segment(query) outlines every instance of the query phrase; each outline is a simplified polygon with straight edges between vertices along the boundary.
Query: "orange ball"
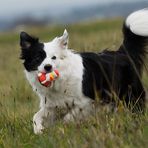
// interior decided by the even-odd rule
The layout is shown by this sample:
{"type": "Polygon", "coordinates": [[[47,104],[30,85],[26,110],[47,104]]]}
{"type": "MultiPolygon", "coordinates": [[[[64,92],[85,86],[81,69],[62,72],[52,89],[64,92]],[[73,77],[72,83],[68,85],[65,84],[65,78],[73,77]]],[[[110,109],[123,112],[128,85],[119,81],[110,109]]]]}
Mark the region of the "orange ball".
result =
{"type": "Polygon", "coordinates": [[[39,72],[38,75],[38,79],[41,84],[42,85],[46,87],[52,86],[51,85],[51,83],[56,80],[59,76],[59,74],[58,70],[55,70],[49,73],[45,73],[39,72]]]}
{"type": "Polygon", "coordinates": [[[42,72],[38,73],[38,78],[39,82],[45,81],[46,79],[46,74],[44,73],[40,73],[42,72]]]}
{"type": "Polygon", "coordinates": [[[52,84],[51,83],[50,81],[46,81],[46,73],[40,73],[42,72],[38,73],[38,79],[41,84],[46,87],[48,87],[52,84]]]}
{"type": "Polygon", "coordinates": [[[59,78],[59,74],[58,70],[54,70],[54,71],[57,75],[59,78]]]}

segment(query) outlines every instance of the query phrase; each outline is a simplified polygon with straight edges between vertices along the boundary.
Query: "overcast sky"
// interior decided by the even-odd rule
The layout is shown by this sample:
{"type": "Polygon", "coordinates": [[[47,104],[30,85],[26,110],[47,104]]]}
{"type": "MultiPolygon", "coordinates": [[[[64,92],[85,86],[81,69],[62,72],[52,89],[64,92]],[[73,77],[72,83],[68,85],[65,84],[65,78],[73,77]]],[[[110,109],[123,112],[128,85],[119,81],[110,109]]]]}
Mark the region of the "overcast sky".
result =
{"type": "Polygon", "coordinates": [[[45,9],[47,9],[51,10],[51,13],[55,14],[61,11],[63,11],[67,9],[69,9],[73,7],[84,6],[84,7],[87,6],[96,4],[101,3],[99,4],[106,3],[115,2],[119,2],[124,1],[122,2],[129,1],[127,2],[134,1],[147,1],[145,0],[1,0],[0,5],[0,18],[9,16],[9,17],[13,15],[18,15],[26,12],[37,11],[41,11],[45,9]]]}

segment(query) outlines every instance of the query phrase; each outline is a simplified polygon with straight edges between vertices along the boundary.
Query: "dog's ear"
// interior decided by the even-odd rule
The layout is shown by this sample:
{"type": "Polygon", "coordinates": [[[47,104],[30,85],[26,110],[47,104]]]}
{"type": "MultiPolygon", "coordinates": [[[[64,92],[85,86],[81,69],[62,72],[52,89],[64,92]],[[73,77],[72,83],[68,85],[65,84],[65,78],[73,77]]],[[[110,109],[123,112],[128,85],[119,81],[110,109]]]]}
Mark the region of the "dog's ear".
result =
{"type": "Polygon", "coordinates": [[[67,49],[68,47],[68,42],[69,38],[67,30],[65,28],[63,35],[60,37],[59,38],[60,47],[63,49],[67,49]]]}
{"type": "Polygon", "coordinates": [[[27,49],[31,47],[33,44],[38,42],[38,38],[35,38],[29,35],[25,32],[21,32],[20,35],[20,45],[23,49],[27,49]]]}

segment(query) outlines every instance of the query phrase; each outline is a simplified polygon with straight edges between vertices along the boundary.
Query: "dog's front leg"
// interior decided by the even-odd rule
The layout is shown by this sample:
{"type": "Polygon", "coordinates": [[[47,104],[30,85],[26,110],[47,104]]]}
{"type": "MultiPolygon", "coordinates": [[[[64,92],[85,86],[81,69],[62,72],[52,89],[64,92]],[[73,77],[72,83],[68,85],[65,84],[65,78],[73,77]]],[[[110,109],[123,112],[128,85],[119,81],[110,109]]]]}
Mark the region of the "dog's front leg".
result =
{"type": "Polygon", "coordinates": [[[54,119],[53,120],[54,115],[52,114],[54,114],[52,110],[46,108],[42,108],[34,115],[33,119],[34,133],[37,134],[41,134],[45,128],[46,128],[52,123],[54,119]]]}
{"type": "Polygon", "coordinates": [[[70,113],[67,113],[64,117],[64,122],[66,123],[70,122],[79,121],[83,120],[87,118],[88,120],[88,116],[89,116],[92,114],[93,110],[93,106],[94,105],[90,104],[90,102],[88,102],[84,105],[85,104],[78,106],[74,106],[76,107],[68,112],[70,113]]]}

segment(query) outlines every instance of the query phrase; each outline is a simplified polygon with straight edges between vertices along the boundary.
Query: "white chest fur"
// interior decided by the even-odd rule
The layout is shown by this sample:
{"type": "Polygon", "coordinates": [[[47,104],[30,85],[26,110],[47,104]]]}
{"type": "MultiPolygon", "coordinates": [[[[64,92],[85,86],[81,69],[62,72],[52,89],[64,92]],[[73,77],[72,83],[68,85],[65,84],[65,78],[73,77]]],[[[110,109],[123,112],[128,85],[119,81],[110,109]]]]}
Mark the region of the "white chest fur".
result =
{"type": "Polygon", "coordinates": [[[37,78],[37,71],[33,72],[29,72],[25,71],[26,75],[27,78],[33,88],[33,90],[37,93],[40,98],[40,106],[41,108],[46,106],[47,107],[64,106],[66,102],[67,103],[70,104],[73,102],[78,105],[80,104],[84,104],[81,102],[85,102],[87,99],[85,101],[82,91],[82,86],[83,70],[83,66],[81,57],[78,55],[72,54],[70,58],[66,60],[65,59],[65,63],[66,67],[64,68],[59,67],[60,77],[54,82],[50,88],[42,86],[38,81],[37,78]]]}

